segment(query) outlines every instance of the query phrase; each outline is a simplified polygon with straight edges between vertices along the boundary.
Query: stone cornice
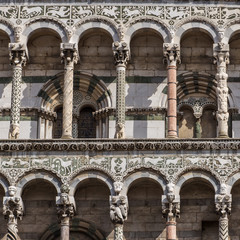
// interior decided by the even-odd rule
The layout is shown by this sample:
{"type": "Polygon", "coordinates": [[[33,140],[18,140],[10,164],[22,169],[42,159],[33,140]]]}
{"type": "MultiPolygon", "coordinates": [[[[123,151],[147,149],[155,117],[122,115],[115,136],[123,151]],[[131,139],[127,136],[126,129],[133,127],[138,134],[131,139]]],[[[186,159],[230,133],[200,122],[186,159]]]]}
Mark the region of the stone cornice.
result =
{"type": "Polygon", "coordinates": [[[236,150],[240,149],[240,139],[221,139],[179,139],[175,140],[167,139],[124,139],[120,140],[116,139],[89,139],[67,140],[58,139],[40,140],[0,140],[0,152],[14,152],[23,151],[27,152],[32,151],[44,151],[42,152],[51,151],[59,151],[84,152],[89,151],[93,152],[116,151],[182,151],[216,150],[236,150]]]}

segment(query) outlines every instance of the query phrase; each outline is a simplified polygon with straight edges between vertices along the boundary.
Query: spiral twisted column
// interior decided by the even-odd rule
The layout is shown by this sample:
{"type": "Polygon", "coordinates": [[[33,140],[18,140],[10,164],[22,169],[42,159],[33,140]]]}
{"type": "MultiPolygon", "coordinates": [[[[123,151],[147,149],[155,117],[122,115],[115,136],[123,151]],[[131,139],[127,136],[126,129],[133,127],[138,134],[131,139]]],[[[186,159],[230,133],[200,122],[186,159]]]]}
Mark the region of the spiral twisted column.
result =
{"type": "Polygon", "coordinates": [[[168,108],[167,112],[168,122],[168,127],[167,132],[168,130],[167,137],[170,138],[176,138],[178,137],[177,130],[177,81],[176,77],[177,63],[180,63],[180,49],[178,44],[166,43],[165,42],[163,46],[164,52],[164,60],[167,64],[167,68],[168,90],[168,108]]]}
{"type": "Polygon", "coordinates": [[[73,204],[69,196],[69,189],[70,191],[68,184],[63,184],[61,188],[61,195],[56,198],[56,203],[57,201],[56,207],[57,205],[57,211],[59,222],[61,226],[61,233],[60,240],[69,240],[70,232],[70,220],[74,215],[74,202],[73,204]]]}
{"type": "Polygon", "coordinates": [[[116,127],[115,138],[122,139],[120,138],[125,138],[125,82],[126,68],[127,62],[129,59],[129,50],[127,44],[124,42],[117,42],[117,41],[113,43],[113,52],[116,68],[117,73],[116,94],[116,127]]]}
{"type": "Polygon", "coordinates": [[[73,103],[73,86],[74,68],[74,64],[76,64],[78,60],[78,53],[75,44],[67,43],[62,43],[61,46],[61,55],[62,61],[64,64],[64,79],[63,100],[63,125],[62,138],[67,139],[71,139],[72,137],[72,125],[73,103]]]}
{"type": "Polygon", "coordinates": [[[22,45],[14,43],[10,43],[9,46],[9,50],[10,62],[12,66],[13,75],[12,78],[12,84],[11,103],[11,107],[10,124],[9,135],[9,139],[17,139],[19,138],[20,130],[19,126],[20,124],[20,113],[21,93],[22,71],[23,66],[25,66],[27,58],[26,56],[26,52],[22,45]]]}
{"type": "Polygon", "coordinates": [[[3,214],[7,220],[8,221],[7,226],[7,233],[3,239],[12,240],[20,240],[19,236],[18,235],[17,220],[22,220],[23,212],[23,206],[21,198],[15,196],[16,192],[16,187],[14,186],[9,186],[8,193],[9,196],[3,198],[3,214]]]}
{"type": "Polygon", "coordinates": [[[231,214],[231,204],[232,200],[231,195],[225,194],[218,194],[215,196],[215,200],[216,210],[219,216],[219,240],[227,240],[229,239],[228,216],[229,215],[231,214]]]}
{"type": "Polygon", "coordinates": [[[170,182],[167,186],[167,195],[163,195],[162,198],[162,209],[163,215],[166,219],[166,229],[167,235],[166,239],[169,240],[177,240],[176,227],[177,224],[176,219],[180,217],[180,203],[178,199],[176,199],[174,192],[175,185],[171,183],[170,182]]]}
{"type": "Polygon", "coordinates": [[[218,137],[227,138],[228,136],[228,120],[229,116],[228,109],[228,88],[227,83],[228,75],[226,72],[226,68],[227,64],[229,64],[229,44],[219,43],[218,44],[214,44],[214,61],[217,65],[217,71],[216,75],[217,85],[216,91],[218,103],[217,119],[218,123],[218,137]]]}

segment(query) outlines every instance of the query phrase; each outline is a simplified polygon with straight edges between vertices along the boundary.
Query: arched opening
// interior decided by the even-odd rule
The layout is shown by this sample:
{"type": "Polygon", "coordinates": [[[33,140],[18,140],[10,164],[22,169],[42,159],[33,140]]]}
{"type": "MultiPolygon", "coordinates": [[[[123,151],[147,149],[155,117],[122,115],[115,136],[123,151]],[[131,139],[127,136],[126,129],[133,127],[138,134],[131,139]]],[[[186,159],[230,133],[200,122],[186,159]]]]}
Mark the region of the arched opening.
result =
{"type": "Polygon", "coordinates": [[[179,122],[179,138],[194,138],[196,135],[196,126],[195,121],[196,123],[195,117],[194,117],[192,109],[191,109],[187,107],[183,106],[183,107],[179,109],[181,116],[179,122]]]}
{"type": "Polygon", "coordinates": [[[52,134],[53,138],[61,138],[62,136],[62,129],[63,113],[63,107],[61,106],[57,106],[55,110],[56,114],[56,118],[53,124],[53,132],[52,134]]]}
{"type": "Polygon", "coordinates": [[[215,192],[213,187],[210,183],[203,179],[199,178],[195,178],[189,180],[184,183],[181,189],[180,194],[181,203],[180,206],[181,216],[177,223],[177,234],[178,238],[182,238],[184,236],[188,236],[189,239],[200,239],[205,240],[218,238],[218,217],[215,210],[215,205],[214,201],[215,197],[215,192]]]}
{"type": "Polygon", "coordinates": [[[81,62],[76,66],[76,70],[87,71],[95,74],[99,76],[104,76],[115,75],[115,70],[113,58],[112,46],[113,40],[111,35],[106,31],[102,29],[98,28],[93,28],[85,31],[79,42],[79,51],[81,62]]]}
{"type": "Polygon", "coordinates": [[[216,111],[217,110],[212,107],[206,107],[203,111],[203,113],[201,119],[201,138],[213,138],[217,137],[217,126],[216,111]]]}
{"type": "MultiPolygon", "coordinates": [[[[96,229],[100,229],[105,237],[109,236],[111,234],[113,227],[110,220],[109,211],[110,211],[109,206],[109,201],[110,191],[107,185],[100,180],[91,178],[83,181],[78,185],[75,193],[76,209],[76,217],[92,223],[94,224],[96,229]]],[[[94,237],[89,239],[95,239],[94,237]]],[[[92,236],[87,236],[90,237],[92,236]]]]}
{"type": "MultiPolygon", "coordinates": [[[[3,216],[1,219],[0,217],[0,236],[4,236],[7,232],[7,224],[5,219],[4,218],[3,216]]],[[[3,187],[2,186],[1,184],[0,186],[0,211],[2,214],[3,210],[3,197],[5,196],[5,192],[3,187]]]]}
{"type": "Polygon", "coordinates": [[[229,235],[231,239],[238,238],[240,235],[240,217],[239,213],[240,205],[240,180],[238,180],[232,187],[231,193],[232,195],[232,205],[231,214],[229,217],[229,235]]]}
{"type": "Polygon", "coordinates": [[[93,116],[94,109],[91,107],[86,106],[80,110],[78,121],[78,138],[95,138],[96,136],[96,122],[93,116]]]}
{"type": "Polygon", "coordinates": [[[22,220],[18,222],[19,230],[19,236],[23,239],[39,239],[44,231],[48,226],[57,222],[56,204],[56,200],[57,192],[54,186],[50,182],[40,179],[36,179],[31,181],[25,185],[22,194],[22,198],[24,205],[25,209],[25,215],[22,220]]]}
{"type": "Polygon", "coordinates": [[[154,181],[147,178],[143,178],[134,181],[131,185],[128,191],[128,195],[129,209],[128,218],[124,225],[124,234],[125,238],[130,240],[135,239],[141,240],[142,239],[147,239],[152,240],[164,238],[165,231],[165,220],[162,216],[161,211],[161,197],[163,193],[161,186],[154,181]]]}
{"type": "Polygon", "coordinates": [[[194,71],[203,71],[207,72],[212,70],[216,68],[215,67],[212,62],[213,56],[213,39],[206,33],[202,31],[199,31],[199,29],[192,29],[186,32],[183,34],[180,45],[181,47],[181,65],[179,66],[179,70],[194,71]]]}

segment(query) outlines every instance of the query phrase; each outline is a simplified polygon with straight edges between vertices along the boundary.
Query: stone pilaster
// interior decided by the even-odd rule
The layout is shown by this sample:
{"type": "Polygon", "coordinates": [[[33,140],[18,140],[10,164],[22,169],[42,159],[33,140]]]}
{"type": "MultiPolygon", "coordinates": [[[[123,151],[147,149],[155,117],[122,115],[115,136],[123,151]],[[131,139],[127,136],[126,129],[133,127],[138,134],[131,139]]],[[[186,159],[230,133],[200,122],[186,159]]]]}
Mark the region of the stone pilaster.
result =
{"type": "Polygon", "coordinates": [[[20,114],[21,90],[22,74],[22,70],[23,66],[25,66],[27,60],[26,53],[25,49],[24,49],[23,45],[16,43],[10,43],[9,46],[9,50],[10,62],[12,66],[13,73],[12,82],[11,104],[11,118],[10,123],[9,138],[12,139],[16,139],[19,137],[20,131],[19,127],[20,121],[20,114]]]}
{"type": "Polygon", "coordinates": [[[216,91],[218,102],[217,121],[218,119],[218,137],[224,137],[222,138],[228,137],[228,120],[229,116],[228,109],[228,88],[227,83],[228,75],[226,72],[226,67],[228,63],[229,65],[229,46],[228,44],[218,43],[219,44],[214,44],[214,61],[217,65],[217,74],[216,72],[217,87],[216,91]]]}
{"type": "Polygon", "coordinates": [[[180,49],[178,44],[166,43],[165,42],[163,46],[164,56],[164,60],[167,64],[167,68],[168,72],[167,77],[168,75],[168,108],[167,112],[168,122],[168,130],[167,137],[170,138],[176,138],[178,137],[177,132],[177,82],[176,75],[177,63],[180,63],[180,49]]]}
{"type": "Polygon", "coordinates": [[[56,203],[57,208],[57,212],[59,221],[61,225],[61,233],[60,240],[69,240],[70,230],[69,224],[70,220],[74,215],[74,205],[71,201],[68,192],[69,194],[69,187],[67,184],[63,184],[61,188],[61,196],[56,198],[57,205],[56,203]]]}
{"type": "Polygon", "coordinates": [[[116,97],[116,129],[115,138],[125,138],[125,78],[127,61],[129,60],[129,50],[127,44],[124,42],[114,42],[113,45],[113,53],[116,67],[117,75],[116,97]]]}
{"type": "Polygon", "coordinates": [[[224,193],[215,195],[215,198],[216,210],[219,216],[219,240],[227,240],[229,239],[228,226],[228,215],[230,215],[231,211],[231,205],[232,199],[230,194],[222,194],[224,193]]]}
{"type": "Polygon", "coordinates": [[[127,196],[119,194],[122,188],[122,183],[120,182],[115,182],[114,185],[116,196],[110,196],[110,218],[114,225],[114,240],[123,240],[124,238],[123,231],[123,227],[124,221],[128,220],[127,219],[128,211],[128,200],[127,196]]]}
{"type": "Polygon", "coordinates": [[[21,198],[15,196],[16,192],[16,187],[14,186],[10,186],[8,190],[9,196],[3,198],[3,214],[7,220],[8,221],[7,226],[7,233],[3,239],[12,240],[16,240],[20,239],[18,235],[18,233],[17,220],[21,220],[23,215],[23,206],[21,198]]]}
{"type": "Polygon", "coordinates": [[[175,188],[174,184],[170,183],[167,186],[167,191],[168,191],[167,195],[163,195],[162,205],[162,209],[163,215],[166,219],[166,229],[167,235],[166,239],[169,240],[175,240],[177,239],[176,234],[176,218],[179,218],[180,216],[180,203],[178,199],[175,199],[174,188],[175,188]]]}
{"type": "Polygon", "coordinates": [[[78,60],[78,53],[75,44],[67,43],[62,43],[61,46],[61,55],[62,61],[64,64],[64,80],[63,101],[63,125],[62,138],[68,139],[72,138],[72,124],[73,102],[73,86],[74,64],[76,64],[78,60]]]}

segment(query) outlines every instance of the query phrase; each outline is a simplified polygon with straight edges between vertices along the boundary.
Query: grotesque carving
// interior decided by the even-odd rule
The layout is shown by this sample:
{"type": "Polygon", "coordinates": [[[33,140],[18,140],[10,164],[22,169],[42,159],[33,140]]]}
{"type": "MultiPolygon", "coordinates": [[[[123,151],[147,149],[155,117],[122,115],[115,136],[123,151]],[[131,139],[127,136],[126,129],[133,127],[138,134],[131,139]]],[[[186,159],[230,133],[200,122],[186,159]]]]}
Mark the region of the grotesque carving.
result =
{"type": "Polygon", "coordinates": [[[126,219],[127,221],[128,207],[128,203],[127,196],[117,195],[119,196],[110,196],[110,217],[111,221],[115,224],[123,224],[126,219]]]}

